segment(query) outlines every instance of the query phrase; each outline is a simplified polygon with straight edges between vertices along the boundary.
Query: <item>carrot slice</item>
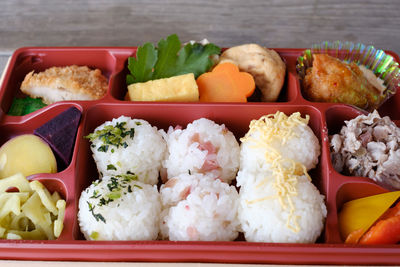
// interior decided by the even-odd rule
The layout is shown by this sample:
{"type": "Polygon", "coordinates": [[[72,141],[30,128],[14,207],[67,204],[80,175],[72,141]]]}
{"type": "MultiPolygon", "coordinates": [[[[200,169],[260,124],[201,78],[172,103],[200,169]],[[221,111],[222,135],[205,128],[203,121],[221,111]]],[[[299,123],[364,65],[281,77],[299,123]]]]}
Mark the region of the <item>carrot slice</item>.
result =
{"type": "Polygon", "coordinates": [[[397,215],[384,220],[377,221],[377,224],[370,228],[370,230],[360,239],[359,244],[395,244],[400,241],[400,215],[397,215]]]}
{"type": "Polygon", "coordinates": [[[247,97],[251,96],[255,89],[255,84],[253,76],[251,74],[244,72],[240,72],[238,67],[234,64],[229,62],[225,62],[217,65],[212,71],[200,75],[196,81],[199,89],[200,101],[205,102],[247,102],[247,97]]]}
{"type": "Polygon", "coordinates": [[[345,243],[350,244],[357,244],[365,231],[361,228],[356,230],[355,230],[350,233],[347,237],[345,241],[345,243]]]}
{"type": "Polygon", "coordinates": [[[380,220],[384,220],[389,218],[392,217],[399,215],[400,215],[400,201],[393,207],[388,209],[379,219],[380,220]]]}

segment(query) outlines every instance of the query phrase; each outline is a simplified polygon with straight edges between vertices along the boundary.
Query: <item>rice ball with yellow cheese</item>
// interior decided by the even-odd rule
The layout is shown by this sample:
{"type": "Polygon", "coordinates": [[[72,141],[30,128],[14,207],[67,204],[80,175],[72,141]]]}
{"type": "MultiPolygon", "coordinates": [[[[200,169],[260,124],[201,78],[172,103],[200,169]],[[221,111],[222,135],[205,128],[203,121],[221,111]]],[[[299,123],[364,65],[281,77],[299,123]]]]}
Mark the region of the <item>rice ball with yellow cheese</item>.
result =
{"type": "MultiPolygon", "coordinates": [[[[250,123],[249,130],[241,140],[240,165],[240,170],[244,170],[255,173],[262,172],[269,172],[271,168],[271,164],[276,164],[278,160],[287,167],[294,164],[300,170],[296,170],[301,173],[303,168],[307,171],[316,167],[320,153],[320,146],[319,141],[312,130],[308,125],[309,120],[309,116],[302,118],[299,112],[294,113],[289,116],[279,111],[274,114],[264,116],[257,120],[254,120],[250,123]]],[[[251,177],[237,176],[237,184],[240,186],[247,182],[251,177]]]]}
{"type": "Polygon", "coordinates": [[[308,179],[305,175],[300,176],[293,176],[291,185],[284,185],[285,190],[290,189],[291,192],[285,192],[279,189],[280,184],[275,181],[275,177],[271,176],[267,178],[259,184],[255,183],[241,188],[239,195],[238,217],[246,240],[250,242],[296,243],[314,243],[320,235],[323,229],[327,211],[324,201],[324,197],[320,194],[318,190],[308,179]],[[280,195],[287,195],[281,198],[280,195]]]}
{"type": "Polygon", "coordinates": [[[241,139],[240,168],[237,177],[237,183],[240,187],[238,217],[244,234],[247,241],[258,242],[269,242],[310,243],[315,242],[322,232],[325,218],[327,213],[324,201],[324,197],[312,183],[307,171],[316,166],[320,152],[320,147],[318,139],[308,125],[309,115],[304,118],[297,112],[288,116],[278,111],[277,113],[265,116],[251,122],[249,132],[241,139]]]}

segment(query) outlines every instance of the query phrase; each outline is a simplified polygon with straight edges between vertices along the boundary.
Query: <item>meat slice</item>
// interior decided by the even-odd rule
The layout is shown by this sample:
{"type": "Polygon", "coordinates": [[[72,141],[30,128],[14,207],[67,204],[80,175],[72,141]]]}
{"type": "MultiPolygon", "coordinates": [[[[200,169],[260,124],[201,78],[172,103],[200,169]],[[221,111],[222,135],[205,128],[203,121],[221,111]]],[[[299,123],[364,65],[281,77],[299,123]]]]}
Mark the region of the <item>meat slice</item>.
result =
{"type": "Polygon", "coordinates": [[[368,115],[361,115],[352,120],[344,122],[346,125],[341,129],[340,134],[336,134],[330,137],[331,157],[334,169],[347,175],[368,177],[380,184],[390,189],[400,189],[400,129],[387,117],[381,118],[376,110],[368,115]]]}

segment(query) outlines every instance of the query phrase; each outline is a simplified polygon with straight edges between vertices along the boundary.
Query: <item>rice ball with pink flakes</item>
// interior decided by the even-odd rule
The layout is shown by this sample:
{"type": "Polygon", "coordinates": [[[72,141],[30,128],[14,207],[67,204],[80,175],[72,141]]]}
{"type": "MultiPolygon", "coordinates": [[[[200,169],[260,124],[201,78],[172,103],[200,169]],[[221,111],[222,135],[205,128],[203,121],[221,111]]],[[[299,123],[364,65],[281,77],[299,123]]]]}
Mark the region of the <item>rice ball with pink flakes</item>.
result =
{"type": "Polygon", "coordinates": [[[187,125],[186,129],[172,128],[171,126],[164,138],[167,142],[168,149],[166,158],[163,162],[163,167],[166,169],[168,177],[174,177],[183,173],[201,173],[210,177],[221,180],[228,183],[234,179],[239,167],[240,150],[239,145],[234,135],[224,125],[220,125],[206,118],[201,118],[187,125]]]}
{"type": "Polygon", "coordinates": [[[231,241],[237,238],[240,229],[237,215],[239,195],[235,187],[219,180],[200,174],[182,174],[171,179],[161,187],[160,191],[163,208],[161,215],[160,225],[161,237],[167,239],[174,241],[231,241]]]}

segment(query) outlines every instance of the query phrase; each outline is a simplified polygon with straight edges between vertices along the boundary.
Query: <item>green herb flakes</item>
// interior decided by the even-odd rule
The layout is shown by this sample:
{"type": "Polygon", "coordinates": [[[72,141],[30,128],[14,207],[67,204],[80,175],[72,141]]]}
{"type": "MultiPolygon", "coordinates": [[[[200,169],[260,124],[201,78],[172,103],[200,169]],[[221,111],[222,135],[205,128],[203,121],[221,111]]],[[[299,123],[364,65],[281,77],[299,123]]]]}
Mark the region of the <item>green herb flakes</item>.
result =
{"type": "Polygon", "coordinates": [[[90,236],[93,240],[97,240],[99,236],[99,233],[95,231],[93,231],[90,235],[90,236]]]}
{"type": "Polygon", "coordinates": [[[107,166],[107,170],[117,170],[117,168],[112,164],[108,164],[107,166]]]}
{"type": "Polygon", "coordinates": [[[140,186],[135,184],[134,187],[136,187],[140,189],[144,189],[140,186]]]}
{"type": "MultiPolygon", "coordinates": [[[[89,209],[96,221],[101,221],[106,223],[105,218],[99,213],[95,213],[95,206],[100,207],[105,206],[115,201],[123,201],[124,199],[120,197],[129,193],[133,193],[133,188],[135,187],[140,189],[144,189],[140,186],[135,184],[131,184],[132,181],[138,180],[137,175],[128,171],[125,175],[118,175],[111,177],[107,180],[92,182],[100,187],[98,189],[94,189],[92,195],[88,198],[93,199],[98,199],[93,201],[97,204],[90,203],[88,200],[87,202],[89,209]]],[[[114,204],[117,206],[120,204],[118,202],[114,204]]]]}
{"type": "Polygon", "coordinates": [[[96,220],[97,221],[103,221],[101,222],[106,223],[106,221],[104,217],[99,213],[96,214],[94,211],[95,205],[93,205],[89,202],[87,202],[89,209],[89,210],[92,214],[93,216],[96,220]]]}
{"type": "Polygon", "coordinates": [[[95,198],[95,199],[100,197],[102,195],[100,194],[99,193],[96,189],[95,191],[94,189],[93,194],[90,198],[95,198]]]}
{"type": "Polygon", "coordinates": [[[107,145],[101,145],[98,149],[99,152],[107,152],[109,146],[107,145]]]}
{"type": "MultiPolygon", "coordinates": [[[[134,138],[135,130],[134,128],[126,129],[126,122],[117,122],[115,126],[111,125],[107,125],[102,129],[88,135],[84,137],[88,139],[92,142],[98,138],[103,144],[99,146],[97,150],[100,152],[107,152],[110,146],[114,146],[118,149],[121,145],[124,148],[128,147],[128,143],[123,139],[128,136],[132,139],[134,138]]],[[[115,150],[112,147],[111,151],[113,154],[115,150]]]]}
{"type": "Polygon", "coordinates": [[[119,192],[112,192],[108,194],[107,193],[107,197],[110,199],[115,200],[121,197],[121,193],[119,192]]]}
{"type": "Polygon", "coordinates": [[[128,174],[117,175],[117,177],[122,178],[122,182],[126,183],[127,182],[133,181],[137,181],[138,179],[137,175],[133,173],[126,173],[128,174]]]}
{"type": "Polygon", "coordinates": [[[107,184],[107,186],[110,192],[111,191],[112,191],[119,188],[119,186],[118,179],[114,177],[111,177],[110,179],[110,183],[107,184]]]}

